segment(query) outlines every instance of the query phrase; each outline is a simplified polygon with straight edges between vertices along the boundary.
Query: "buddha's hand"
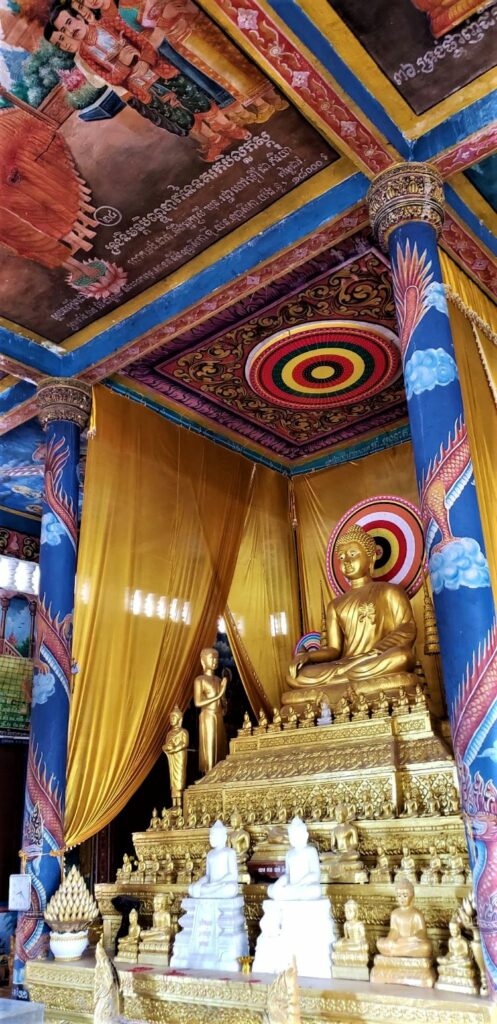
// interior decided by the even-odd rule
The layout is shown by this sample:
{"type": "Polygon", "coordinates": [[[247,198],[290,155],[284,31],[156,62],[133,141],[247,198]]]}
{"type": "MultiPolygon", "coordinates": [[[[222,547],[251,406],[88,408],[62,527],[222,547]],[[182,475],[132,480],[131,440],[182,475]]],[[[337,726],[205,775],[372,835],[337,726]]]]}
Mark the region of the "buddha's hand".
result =
{"type": "Polygon", "coordinates": [[[300,669],[310,661],[309,652],[300,652],[297,656],[293,658],[290,664],[289,669],[289,673],[291,678],[296,678],[300,669]]]}

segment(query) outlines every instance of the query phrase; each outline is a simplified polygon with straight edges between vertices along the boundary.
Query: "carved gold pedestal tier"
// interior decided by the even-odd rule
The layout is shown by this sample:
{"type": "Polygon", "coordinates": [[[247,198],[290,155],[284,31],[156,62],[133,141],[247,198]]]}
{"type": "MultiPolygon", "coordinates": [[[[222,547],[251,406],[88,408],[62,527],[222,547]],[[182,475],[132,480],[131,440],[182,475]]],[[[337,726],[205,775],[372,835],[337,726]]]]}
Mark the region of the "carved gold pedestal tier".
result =
{"type": "MultiPolygon", "coordinates": [[[[263,976],[254,983],[255,977],[235,975],[228,979],[214,973],[201,977],[194,971],[180,976],[168,970],[134,970],[120,965],[119,971],[123,996],[121,1020],[154,1024],[262,1024],[267,1001],[270,979],[263,976]]],[[[495,1011],[488,1002],[480,998],[430,990],[384,987],[363,982],[330,981],[303,984],[300,989],[302,1021],[308,1024],[328,1024],[332,1021],[349,1024],[398,1024],[399,1020],[415,1024],[495,1024],[495,1011]]],[[[93,959],[89,957],[76,966],[34,961],[27,965],[27,982],[31,999],[45,1005],[45,1024],[90,1024],[93,1020],[93,959]]]]}

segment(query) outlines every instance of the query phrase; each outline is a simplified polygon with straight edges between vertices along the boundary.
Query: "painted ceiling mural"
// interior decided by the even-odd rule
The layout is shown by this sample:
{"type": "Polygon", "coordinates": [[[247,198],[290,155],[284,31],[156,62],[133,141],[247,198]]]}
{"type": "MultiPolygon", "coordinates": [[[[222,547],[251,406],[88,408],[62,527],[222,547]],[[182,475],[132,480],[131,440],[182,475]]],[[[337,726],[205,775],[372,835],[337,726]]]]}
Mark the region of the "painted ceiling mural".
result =
{"type": "Polygon", "coordinates": [[[4,168],[0,188],[0,307],[5,317],[57,342],[161,279],[336,159],[336,154],[281,95],[267,78],[228,41],[219,28],[190,0],[124,1],[118,10],[110,0],[79,0],[50,7],[42,0],[1,0],[0,86],[0,159],[4,168]]]}
{"type": "Polygon", "coordinates": [[[38,517],[43,484],[44,440],[34,418],[36,384],[48,376],[75,376],[91,384],[101,382],[210,437],[288,473],[356,457],[408,438],[404,384],[401,375],[388,260],[378,251],[369,232],[366,195],[371,178],[397,161],[425,160],[439,169],[446,186],[446,219],[440,242],[444,250],[492,299],[497,300],[497,90],[497,0],[155,0],[0,0],[0,508],[38,517]]]}
{"type": "Polygon", "coordinates": [[[410,106],[418,114],[423,113],[497,64],[497,4],[492,0],[396,0],[367,0],[327,0],[410,106]]]}
{"type": "Polygon", "coordinates": [[[266,449],[268,453],[291,461],[314,454],[331,445],[350,441],[369,430],[399,422],[406,414],[388,262],[364,235],[329,251],[279,282],[272,294],[266,289],[254,294],[247,306],[226,312],[174,341],[127,368],[125,378],[198,414],[213,426],[228,429],[266,449]]]}

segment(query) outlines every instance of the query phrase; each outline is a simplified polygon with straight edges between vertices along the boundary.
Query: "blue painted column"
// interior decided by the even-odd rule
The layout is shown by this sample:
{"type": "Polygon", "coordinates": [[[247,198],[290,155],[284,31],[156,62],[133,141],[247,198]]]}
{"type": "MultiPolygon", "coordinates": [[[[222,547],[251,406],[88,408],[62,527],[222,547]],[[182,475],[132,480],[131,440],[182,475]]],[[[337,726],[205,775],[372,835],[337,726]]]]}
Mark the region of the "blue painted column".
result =
{"type": "Polygon", "coordinates": [[[14,987],[16,998],[28,998],[22,985],[26,960],[46,956],[48,952],[48,931],[42,915],[48,901],[60,883],[63,866],[67,742],[71,679],[71,650],[77,544],[77,524],[79,489],[78,469],[81,431],[87,422],[91,406],[91,388],[77,380],[50,378],[38,386],[38,415],[46,434],[46,448],[40,555],[40,584],[37,610],[30,734],[25,799],[21,859],[32,880],[30,910],[18,916],[14,968],[14,987]]]}
{"type": "Polygon", "coordinates": [[[390,253],[397,316],[412,439],[441,652],[441,658],[477,905],[477,910],[491,996],[497,996],[497,649],[494,605],[485,550],[459,380],[436,240],[443,224],[444,202],[443,184],[437,171],[426,164],[399,164],[379,175],[369,189],[368,200],[372,227],[382,247],[390,253]]]}

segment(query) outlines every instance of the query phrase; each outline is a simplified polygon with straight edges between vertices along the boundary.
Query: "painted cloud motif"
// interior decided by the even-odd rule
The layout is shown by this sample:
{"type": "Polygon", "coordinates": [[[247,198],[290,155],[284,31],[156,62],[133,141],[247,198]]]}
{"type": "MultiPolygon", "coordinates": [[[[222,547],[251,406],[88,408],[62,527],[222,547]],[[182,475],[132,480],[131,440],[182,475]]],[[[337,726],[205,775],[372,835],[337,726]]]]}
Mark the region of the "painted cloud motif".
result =
{"type": "Polygon", "coordinates": [[[415,351],[405,364],[404,373],[407,398],[409,399],[426,391],[430,391],[437,386],[446,386],[457,378],[457,368],[453,357],[442,348],[430,349],[415,351]]]}
{"type": "Polygon", "coordinates": [[[55,676],[51,673],[46,673],[36,672],[33,678],[32,699],[32,706],[37,704],[41,705],[46,703],[53,695],[55,691],[55,676]]]}
{"type": "Polygon", "coordinates": [[[477,541],[473,538],[460,538],[447,543],[441,550],[437,551],[430,557],[429,564],[432,587],[435,593],[440,593],[445,586],[449,590],[457,590],[463,585],[472,589],[490,586],[490,580],[488,564],[477,541]]]}

